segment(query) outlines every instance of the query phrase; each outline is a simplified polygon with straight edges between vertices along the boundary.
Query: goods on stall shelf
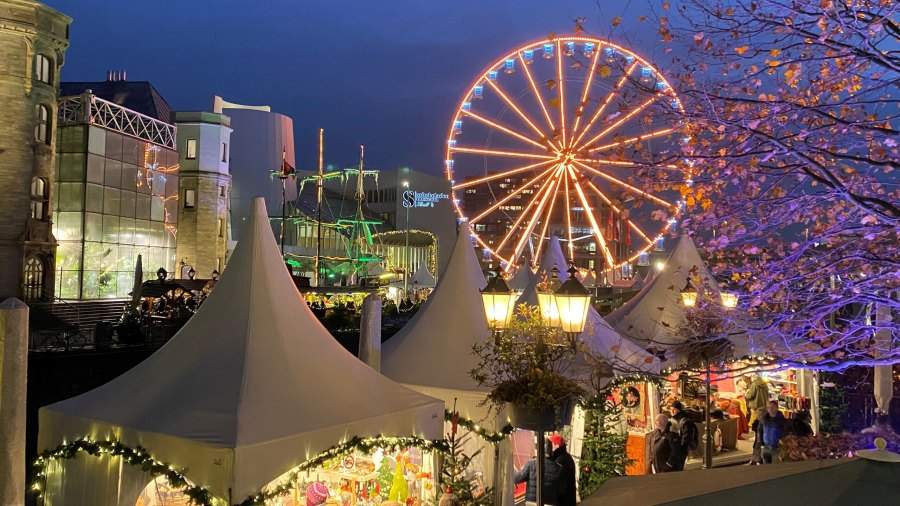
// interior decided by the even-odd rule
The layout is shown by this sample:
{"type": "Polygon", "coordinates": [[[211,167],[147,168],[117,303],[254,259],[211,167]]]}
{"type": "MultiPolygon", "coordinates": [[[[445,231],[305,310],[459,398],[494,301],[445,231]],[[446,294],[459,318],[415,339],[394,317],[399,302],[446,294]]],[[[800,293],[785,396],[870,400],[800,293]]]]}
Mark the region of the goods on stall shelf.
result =
{"type": "MultiPolygon", "coordinates": [[[[359,452],[327,461],[322,467],[299,476],[291,493],[271,501],[272,506],[343,506],[434,505],[436,495],[433,469],[429,454],[416,449],[410,449],[398,452],[386,452],[379,449],[369,456],[359,452]]],[[[281,483],[282,477],[272,483],[281,483]]]]}

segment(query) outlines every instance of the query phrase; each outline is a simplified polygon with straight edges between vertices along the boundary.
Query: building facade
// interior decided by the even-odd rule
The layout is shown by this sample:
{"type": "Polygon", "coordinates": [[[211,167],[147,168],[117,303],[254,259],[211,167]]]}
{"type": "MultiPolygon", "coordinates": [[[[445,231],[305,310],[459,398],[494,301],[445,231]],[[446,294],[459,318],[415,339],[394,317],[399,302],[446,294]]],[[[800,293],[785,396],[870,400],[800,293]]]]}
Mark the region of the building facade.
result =
{"type": "MultiPolygon", "coordinates": [[[[232,240],[240,240],[240,231],[248,216],[252,199],[259,196],[264,197],[270,217],[280,216],[282,208],[282,183],[271,173],[281,170],[283,160],[292,167],[296,167],[294,145],[293,122],[291,118],[279,113],[272,112],[270,106],[249,106],[231,103],[215,97],[212,112],[229,115],[232,129],[229,166],[232,182],[230,197],[230,215],[232,240]]],[[[289,180],[286,185],[285,199],[289,208],[286,213],[289,217],[295,214],[293,203],[297,197],[296,183],[289,180]]],[[[274,234],[279,238],[281,231],[281,223],[273,221],[274,234]]]]}
{"type": "MultiPolygon", "coordinates": [[[[112,91],[118,88],[131,90],[133,103],[151,104],[163,120],[123,106],[94,94],[89,83],[63,84],[63,91],[83,90],[80,94],[62,97],[59,102],[58,161],[53,232],[59,244],[56,255],[56,293],[63,299],[87,299],[127,297],[133,288],[137,255],[142,255],[143,279],[152,279],[160,266],[173,273],[176,268],[176,239],[179,210],[179,157],[176,147],[176,128],[168,120],[168,108],[148,83],[123,82],[119,85],[97,82],[97,88],[112,91]]],[[[118,92],[114,97],[121,98],[126,96],[118,92]]]]}
{"type": "Polygon", "coordinates": [[[26,0],[0,0],[0,194],[0,213],[3,217],[0,227],[0,300],[14,295],[27,301],[52,299],[54,295],[54,281],[56,242],[52,232],[53,203],[57,192],[53,185],[57,139],[55,129],[59,76],[68,44],[69,27],[72,19],[36,1],[26,0]]]}
{"type": "Polygon", "coordinates": [[[231,177],[229,171],[229,153],[231,142],[230,118],[226,115],[206,112],[175,112],[174,119],[177,129],[177,147],[180,161],[179,182],[179,208],[176,254],[178,262],[178,277],[186,278],[188,270],[193,269],[197,278],[209,278],[215,270],[221,274],[225,264],[229,231],[229,196],[231,188],[231,177]]]}

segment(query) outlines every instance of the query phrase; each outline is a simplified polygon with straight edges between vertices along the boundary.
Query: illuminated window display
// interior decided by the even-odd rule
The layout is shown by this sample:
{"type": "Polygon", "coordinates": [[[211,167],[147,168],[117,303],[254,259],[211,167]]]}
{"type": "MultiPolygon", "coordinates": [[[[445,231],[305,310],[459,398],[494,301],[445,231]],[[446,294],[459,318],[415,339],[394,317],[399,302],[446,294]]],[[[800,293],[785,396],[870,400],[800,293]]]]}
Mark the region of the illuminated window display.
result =
{"type": "Polygon", "coordinates": [[[127,297],[132,288],[136,255],[142,254],[145,279],[150,279],[160,266],[174,273],[178,190],[178,155],[175,150],[111,130],[91,125],[65,125],[59,129],[57,184],[55,195],[54,234],[58,242],[56,292],[59,297],[66,299],[87,299],[127,297]]]}

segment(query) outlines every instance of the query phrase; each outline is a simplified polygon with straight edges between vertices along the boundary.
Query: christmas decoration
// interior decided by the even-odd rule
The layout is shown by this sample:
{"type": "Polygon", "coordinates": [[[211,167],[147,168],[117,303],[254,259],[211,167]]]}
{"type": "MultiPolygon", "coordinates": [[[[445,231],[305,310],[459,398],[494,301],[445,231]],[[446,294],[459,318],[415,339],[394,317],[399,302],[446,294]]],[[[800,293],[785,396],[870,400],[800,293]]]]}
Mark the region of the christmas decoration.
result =
{"type": "MultiPolygon", "coordinates": [[[[53,449],[44,450],[33,464],[35,479],[31,489],[40,496],[45,486],[48,465],[55,460],[66,460],[74,458],[81,452],[97,457],[107,455],[114,457],[121,457],[126,464],[139,467],[153,478],[164,477],[174,489],[178,489],[189,498],[192,503],[201,506],[216,506],[221,503],[221,499],[216,499],[207,488],[191,484],[186,477],[183,471],[156,459],[146,449],[139,447],[131,448],[113,440],[98,441],[85,437],[72,442],[65,442],[53,449]]],[[[357,452],[368,454],[379,448],[390,451],[411,448],[446,453],[448,448],[446,441],[432,441],[414,436],[401,437],[379,436],[364,438],[356,436],[347,441],[332,447],[288,471],[281,482],[243,500],[236,506],[260,506],[273,499],[289,493],[297,486],[299,474],[319,467],[328,461],[357,452]]]]}
{"type": "Polygon", "coordinates": [[[617,379],[608,389],[583,403],[585,410],[585,420],[582,452],[580,462],[579,493],[581,497],[586,497],[598,489],[607,479],[624,474],[629,461],[626,455],[626,447],[627,435],[619,430],[621,406],[610,402],[608,394],[611,389],[628,382],[617,379]]]}
{"type": "Polygon", "coordinates": [[[463,450],[467,437],[458,437],[459,422],[460,416],[455,412],[450,412],[450,432],[445,436],[448,447],[443,462],[440,481],[443,492],[440,503],[445,505],[488,506],[493,503],[493,494],[490,488],[478,493],[476,489],[476,484],[469,474],[469,470],[472,460],[480,454],[481,449],[470,455],[466,454],[463,450]]]}

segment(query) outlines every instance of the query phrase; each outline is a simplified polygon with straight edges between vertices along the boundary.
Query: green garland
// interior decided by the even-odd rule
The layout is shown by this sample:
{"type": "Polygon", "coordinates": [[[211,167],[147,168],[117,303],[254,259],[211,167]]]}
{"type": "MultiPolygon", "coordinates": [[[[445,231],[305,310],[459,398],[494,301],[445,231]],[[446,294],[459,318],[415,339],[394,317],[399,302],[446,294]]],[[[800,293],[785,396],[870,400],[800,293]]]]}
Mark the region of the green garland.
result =
{"type": "Polygon", "coordinates": [[[356,451],[368,454],[379,448],[391,451],[404,448],[416,447],[428,451],[437,451],[443,453],[448,451],[446,442],[442,440],[432,441],[417,437],[394,437],[378,436],[370,438],[363,438],[355,436],[347,442],[334,446],[315,457],[291,469],[288,475],[279,485],[249,497],[242,501],[238,506],[254,506],[263,505],[268,501],[288,493],[293,490],[294,484],[301,473],[319,467],[327,461],[356,451]]]}
{"type": "MultiPolygon", "coordinates": [[[[93,456],[109,455],[122,458],[126,463],[140,468],[154,478],[165,477],[171,486],[179,490],[198,506],[215,506],[220,503],[206,487],[194,485],[189,482],[183,471],[156,459],[140,446],[131,448],[113,440],[97,441],[87,438],[81,438],[72,442],[65,442],[55,448],[42,452],[33,464],[35,479],[31,489],[40,497],[46,482],[48,465],[54,460],[75,458],[82,451],[93,456]]],[[[413,436],[407,437],[397,437],[379,436],[368,438],[355,436],[348,441],[334,446],[288,471],[288,475],[279,485],[246,498],[237,506],[257,506],[293,490],[295,481],[301,473],[319,467],[326,461],[358,451],[368,454],[378,448],[393,451],[397,449],[415,447],[428,451],[448,452],[447,443],[443,440],[433,441],[413,436]]]]}
{"type": "Polygon", "coordinates": [[[143,448],[139,446],[131,448],[113,440],[97,441],[87,438],[81,438],[72,442],[65,442],[53,449],[46,450],[40,454],[33,464],[36,479],[32,486],[39,498],[46,480],[47,466],[53,461],[59,459],[71,459],[77,456],[80,451],[92,456],[108,455],[122,458],[124,462],[140,468],[155,478],[165,477],[170,485],[181,490],[193,503],[202,506],[214,506],[214,497],[207,488],[190,484],[183,471],[175,468],[154,458],[143,448]]]}
{"type": "MultiPolygon", "coordinates": [[[[469,431],[474,433],[486,441],[492,444],[498,444],[507,438],[516,429],[510,424],[505,425],[499,432],[492,432],[481,427],[472,420],[464,417],[456,413],[457,418],[456,423],[469,431]]],[[[448,422],[453,422],[454,413],[445,409],[444,419],[448,422]]]]}

